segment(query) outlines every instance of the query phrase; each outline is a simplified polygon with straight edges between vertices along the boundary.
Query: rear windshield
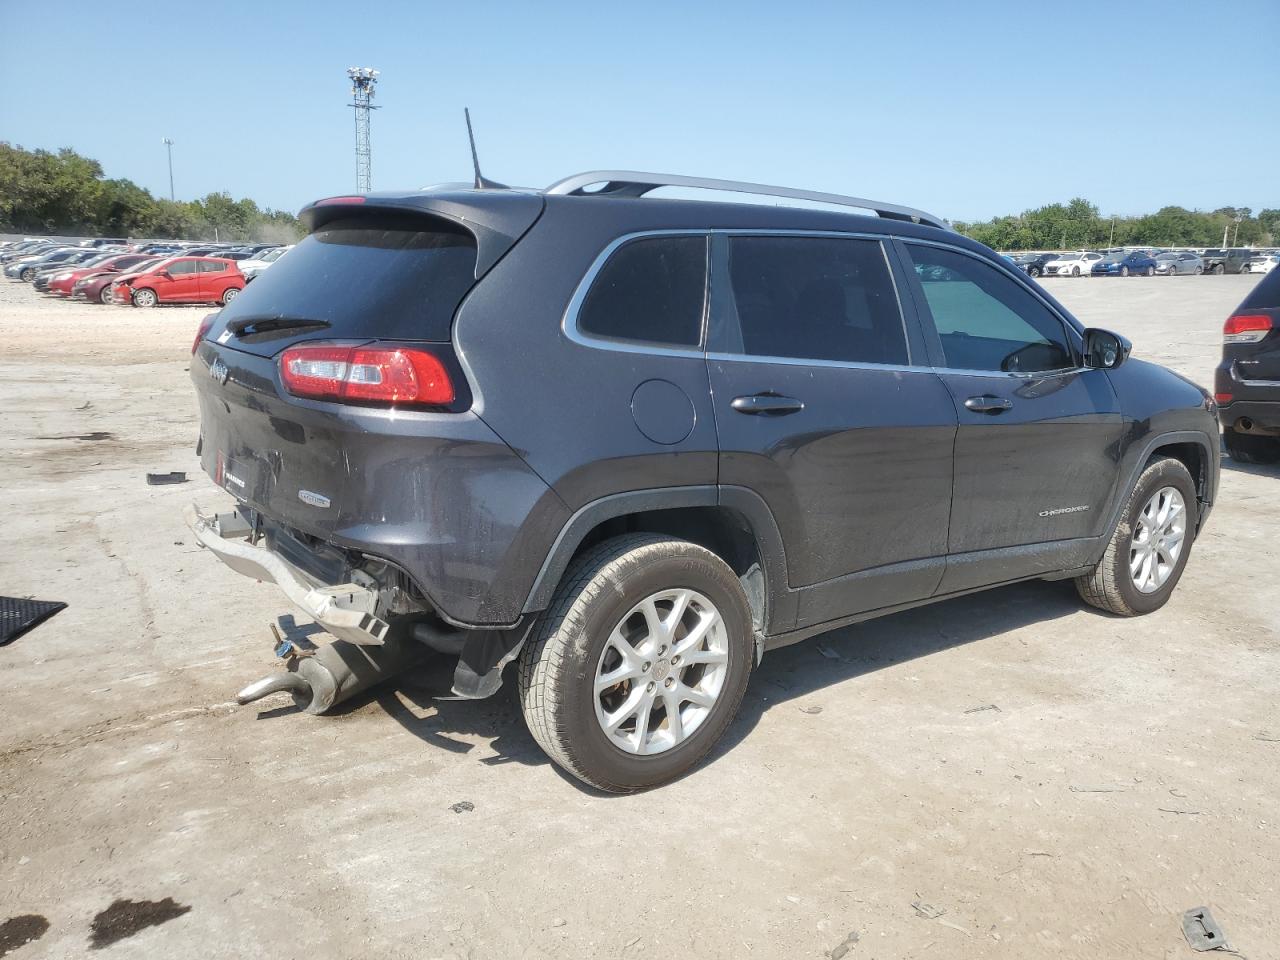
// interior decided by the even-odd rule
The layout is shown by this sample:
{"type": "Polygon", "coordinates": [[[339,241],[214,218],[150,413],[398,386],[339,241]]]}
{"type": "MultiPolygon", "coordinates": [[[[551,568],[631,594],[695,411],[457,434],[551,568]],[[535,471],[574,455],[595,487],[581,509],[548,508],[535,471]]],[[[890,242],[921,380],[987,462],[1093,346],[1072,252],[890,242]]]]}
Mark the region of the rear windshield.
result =
{"type": "Polygon", "coordinates": [[[1252,309],[1280,309],[1280,269],[1274,269],[1268,273],[1249,293],[1236,312],[1242,312],[1252,309]]]}
{"type": "Polygon", "coordinates": [[[379,218],[362,217],[332,221],[301,241],[292,251],[254,279],[220,314],[227,323],[285,318],[328,322],[325,338],[370,338],[448,341],[453,314],[473,282],[477,255],[473,235],[442,220],[419,217],[379,218]]]}

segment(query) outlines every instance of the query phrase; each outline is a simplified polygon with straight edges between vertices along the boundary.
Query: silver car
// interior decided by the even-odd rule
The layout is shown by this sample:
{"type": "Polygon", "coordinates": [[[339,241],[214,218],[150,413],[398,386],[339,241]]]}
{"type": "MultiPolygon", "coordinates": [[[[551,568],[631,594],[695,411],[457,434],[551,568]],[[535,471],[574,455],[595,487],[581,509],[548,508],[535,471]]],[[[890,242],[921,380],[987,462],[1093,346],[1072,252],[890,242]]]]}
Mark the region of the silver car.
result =
{"type": "Polygon", "coordinates": [[[1156,255],[1156,265],[1155,269],[1157,274],[1170,276],[1179,275],[1198,275],[1203,274],[1204,270],[1203,260],[1197,254],[1186,252],[1169,252],[1156,255]]]}

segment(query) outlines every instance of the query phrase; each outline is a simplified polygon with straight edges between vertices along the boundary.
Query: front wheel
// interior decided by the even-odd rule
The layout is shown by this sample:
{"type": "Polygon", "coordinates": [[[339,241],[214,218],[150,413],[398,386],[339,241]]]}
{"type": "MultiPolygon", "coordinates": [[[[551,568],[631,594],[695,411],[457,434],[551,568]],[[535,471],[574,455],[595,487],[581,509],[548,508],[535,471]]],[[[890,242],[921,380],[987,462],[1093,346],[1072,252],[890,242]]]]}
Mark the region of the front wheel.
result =
{"type": "Polygon", "coordinates": [[[1071,274],[1074,277],[1078,277],[1082,274],[1079,267],[1073,267],[1071,274]]]}
{"type": "Polygon", "coordinates": [[[99,302],[104,305],[109,305],[115,303],[110,285],[105,285],[100,291],[98,295],[99,302]]]}
{"type": "Polygon", "coordinates": [[[1130,272],[1127,266],[1123,266],[1121,269],[1120,274],[1123,277],[1129,277],[1130,272]]]}
{"type": "Polygon", "coordinates": [[[1133,616],[1155,611],[1167,602],[1186,565],[1198,520],[1198,503],[1194,484],[1185,465],[1174,458],[1162,457],[1151,461],[1140,475],[1104,553],[1091,572],[1075,579],[1079,594],[1088,604],[1121,616],[1133,616]]]}
{"type": "Polygon", "coordinates": [[[1222,264],[1217,264],[1212,267],[1211,273],[1215,275],[1221,275],[1225,274],[1225,266],[1222,264]]]}
{"type": "Polygon", "coordinates": [[[1194,275],[1201,276],[1204,272],[1203,266],[1197,265],[1194,271],[1194,275]]]}
{"type": "Polygon", "coordinates": [[[156,306],[157,302],[157,296],[153,290],[142,288],[134,291],[131,298],[134,306],[148,308],[156,306]]]}
{"type": "Polygon", "coordinates": [[[240,288],[228,287],[224,292],[222,296],[221,303],[224,306],[230,303],[240,292],[240,288]]]}
{"type": "Polygon", "coordinates": [[[549,608],[519,657],[519,690],[524,716],[533,737],[554,762],[579,779],[601,790],[622,793],[650,788],[675,779],[697,764],[725,731],[738,709],[750,675],[754,642],[751,611],[739,579],[724,561],[701,546],[662,535],[635,534],[609,539],[588,551],[570,566],[549,608]]]}
{"type": "Polygon", "coordinates": [[[1039,267],[1032,266],[1028,271],[1030,276],[1034,278],[1037,278],[1041,276],[1041,271],[1039,267]]]}
{"type": "Polygon", "coordinates": [[[20,279],[26,282],[33,282],[35,275],[35,270],[32,268],[24,268],[20,274],[20,279]]]}

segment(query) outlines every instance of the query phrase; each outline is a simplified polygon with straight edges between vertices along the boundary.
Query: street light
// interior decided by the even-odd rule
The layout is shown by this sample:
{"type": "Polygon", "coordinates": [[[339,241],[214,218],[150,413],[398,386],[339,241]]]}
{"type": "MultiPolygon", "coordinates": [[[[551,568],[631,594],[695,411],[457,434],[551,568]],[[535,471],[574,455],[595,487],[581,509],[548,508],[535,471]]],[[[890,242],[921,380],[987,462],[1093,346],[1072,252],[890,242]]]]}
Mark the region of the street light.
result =
{"type": "Polygon", "coordinates": [[[171,201],[175,201],[172,159],[172,148],[174,141],[166,137],[161,140],[167,148],[168,156],[168,162],[170,189],[170,197],[171,201]]]}

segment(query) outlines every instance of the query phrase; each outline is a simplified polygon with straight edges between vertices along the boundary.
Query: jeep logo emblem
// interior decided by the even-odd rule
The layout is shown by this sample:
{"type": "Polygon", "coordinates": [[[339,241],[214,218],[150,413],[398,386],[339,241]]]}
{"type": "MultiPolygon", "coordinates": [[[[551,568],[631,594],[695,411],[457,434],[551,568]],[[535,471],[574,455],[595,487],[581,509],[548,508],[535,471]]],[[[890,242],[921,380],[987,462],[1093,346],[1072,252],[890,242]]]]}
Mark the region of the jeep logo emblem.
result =
{"type": "Polygon", "coordinates": [[[229,378],[229,369],[225,362],[220,358],[215,358],[209,369],[209,374],[215,381],[221,385],[225,385],[229,378]]]}

